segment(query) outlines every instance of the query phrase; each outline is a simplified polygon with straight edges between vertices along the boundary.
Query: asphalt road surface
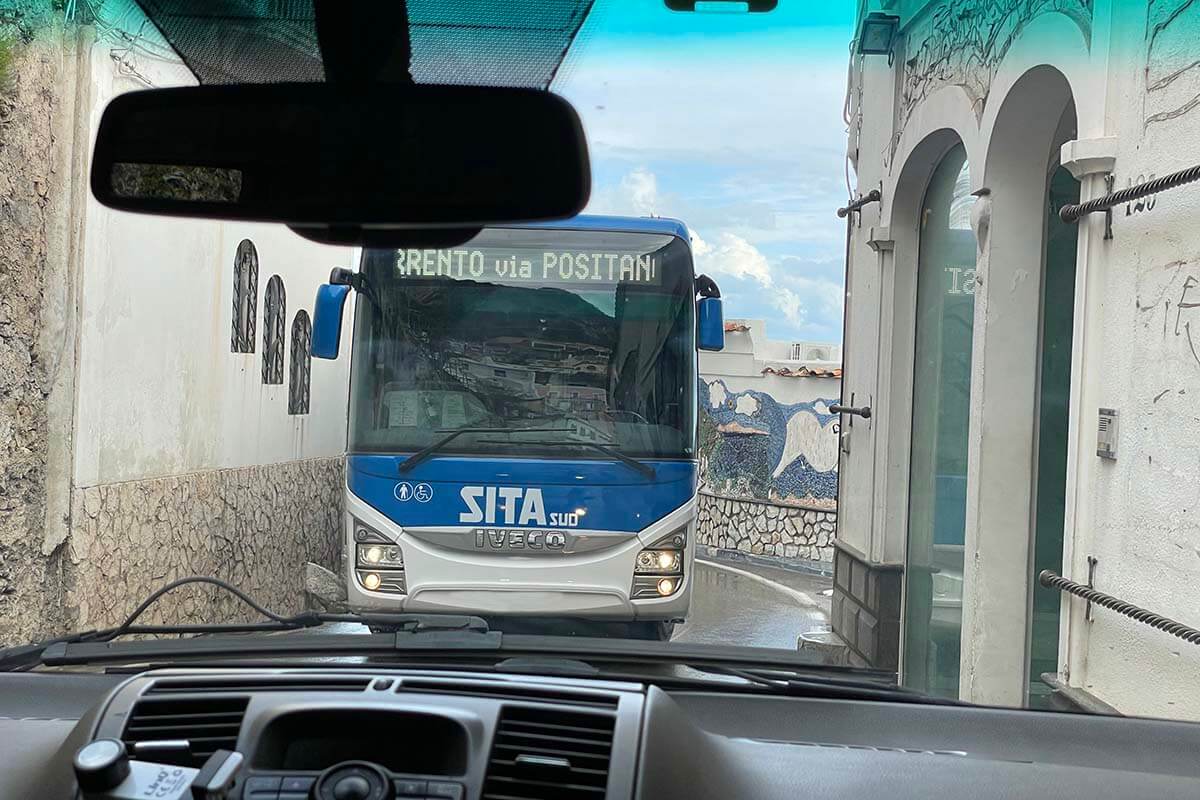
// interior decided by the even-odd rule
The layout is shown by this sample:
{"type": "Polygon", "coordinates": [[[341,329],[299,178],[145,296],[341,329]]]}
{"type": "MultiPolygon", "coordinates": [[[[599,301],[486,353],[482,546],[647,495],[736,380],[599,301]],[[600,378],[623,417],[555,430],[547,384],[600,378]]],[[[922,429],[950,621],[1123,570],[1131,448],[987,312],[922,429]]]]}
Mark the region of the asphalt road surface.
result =
{"type": "MultiPolygon", "coordinates": [[[[828,626],[831,578],[747,564],[729,564],[697,560],[691,607],[687,621],[675,629],[672,641],[796,649],[799,634],[828,626]]],[[[339,623],[320,628],[323,632],[366,633],[366,627],[352,623],[339,623]]],[[[544,627],[545,623],[536,621],[530,631],[502,624],[496,626],[511,632],[546,633],[565,633],[544,627]]],[[[578,635],[619,636],[623,634],[614,630],[574,631],[578,635]]]]}
{"type": "Polygon", "coordinates": [[[697,561],[690,613],[687,622],[677,628],[671,641],[786,648],[795,649],[799,634],[828,626],[830,601],[828,594],[821,594],[831,588],[830,578],[752,565],[697,561]]]}

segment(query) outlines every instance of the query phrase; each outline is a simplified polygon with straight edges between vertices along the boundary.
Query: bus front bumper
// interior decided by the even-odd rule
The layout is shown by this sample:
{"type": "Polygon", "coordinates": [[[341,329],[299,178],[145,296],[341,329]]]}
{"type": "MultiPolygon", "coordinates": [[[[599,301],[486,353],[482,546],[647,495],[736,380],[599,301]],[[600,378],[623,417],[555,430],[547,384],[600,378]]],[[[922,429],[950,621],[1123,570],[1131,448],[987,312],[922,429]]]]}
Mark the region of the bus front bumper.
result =
{"type": "Polygon", "coordinates": [[[694,569],[695,505],[694,499],[621,544],[598,551],[583,554],[533,557],[507,554],[474,553],[440,548],[420,538],[395,533],[396,525],[367,504],[347,492],[343,559],[349,606],[355,610],[455,613],[494,616],[560,617],[616,621],[658,621],[686,619],[689,607],[694,569]],[[631,598],[635,559],[639,551],[685,525],[688,531],[683,576],[676,591],[667,597],[631,598]],[[354,532],[356,520],[399,544],[403,551],[406,594],[395,594],[367,590],[356,577],[354,532]]]}

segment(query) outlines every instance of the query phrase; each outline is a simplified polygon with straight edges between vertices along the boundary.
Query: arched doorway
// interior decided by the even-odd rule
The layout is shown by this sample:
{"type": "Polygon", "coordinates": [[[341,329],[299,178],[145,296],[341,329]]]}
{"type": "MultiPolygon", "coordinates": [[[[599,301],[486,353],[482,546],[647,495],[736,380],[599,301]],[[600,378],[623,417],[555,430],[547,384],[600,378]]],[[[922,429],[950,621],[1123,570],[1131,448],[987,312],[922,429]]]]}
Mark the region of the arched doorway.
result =
{"type": "Polygon", "coordinates": [[[1027,69],[1005,89],[992,125],[984,127],[988,143],[982,183],[988,190],[988,223],[981,231],[975,331],[975,373],[971,402],[978,429],[972,433],[971,474],[968,481],[966,547],[959,696],[973,702],[1001,705],[1024,705],[1041,685],[1040,672],[1053,671],[1057,661],[1058,600],[1037,587],[1036,569],[1061,568],[1065,500],[1072,317],[1074,303],[1075,229],[1062,227],[1052,209],[1079,192],[1073,178],[1057,169],[1061,144],[1076,137],[1076,116],[1070,83],[1060,70],[1044,64],[1027,69]]]}
{"type": "Polygon", "coordinates": [[[944,154],[934,170],[924,196],[919,222],[911,442],[905,580],[904,645],[903,677],[905,684],[924,692],[953,697],[958,695],[969,426],[976,245],[969,214],[973,203],[966,150],[960,142],[944,154]]]}

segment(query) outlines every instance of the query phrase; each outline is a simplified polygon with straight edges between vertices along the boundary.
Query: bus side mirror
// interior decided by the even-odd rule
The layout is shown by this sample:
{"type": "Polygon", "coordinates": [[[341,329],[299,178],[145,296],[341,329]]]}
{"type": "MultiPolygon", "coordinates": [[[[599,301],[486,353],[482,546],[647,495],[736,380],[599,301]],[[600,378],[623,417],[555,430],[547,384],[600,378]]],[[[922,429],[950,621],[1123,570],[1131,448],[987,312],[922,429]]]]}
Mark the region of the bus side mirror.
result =
{"type": "Polygon", "coordinates": [[[312,357],[324,359],[334,359],[338,358],[344,307],[351,287],[344,284],[337,285],[323,284],[318,288],[314,306],[312,335],[310,349],[312,357]]]}
{"type": "Polygon", "coordinates": [[[724,348],[724,329],[722,299],[718,297],[703,297],[698,304],[698,349],[718,352],[724,348]]]}

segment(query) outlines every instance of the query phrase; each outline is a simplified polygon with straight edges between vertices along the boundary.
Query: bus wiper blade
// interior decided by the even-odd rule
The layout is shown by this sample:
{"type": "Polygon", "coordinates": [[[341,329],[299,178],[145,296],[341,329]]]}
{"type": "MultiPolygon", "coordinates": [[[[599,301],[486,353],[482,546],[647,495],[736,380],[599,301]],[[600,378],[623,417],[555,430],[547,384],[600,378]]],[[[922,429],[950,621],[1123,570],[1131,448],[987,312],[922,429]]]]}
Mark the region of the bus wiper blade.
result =
{"type": "Polygon", "coordinates": [[[610,444],[581,440],[546,440],[544,441],[529,441],[524,443],[533,446],[579,446],[592,448],[608,455],[633,469],[648,479],[653,479],[657,476],[653,466],[623,453],[610,444]]]}
{"type": "Polygon", "coordinates": [[[527,433],[569,433],[571,429],[529,428],[473,428],[439,429],[434,432],[449,434],[417,451],[400,463],[398,470],[402,473],[407,473],[461,435],[471,433],[494,434],[527,433]]]}

